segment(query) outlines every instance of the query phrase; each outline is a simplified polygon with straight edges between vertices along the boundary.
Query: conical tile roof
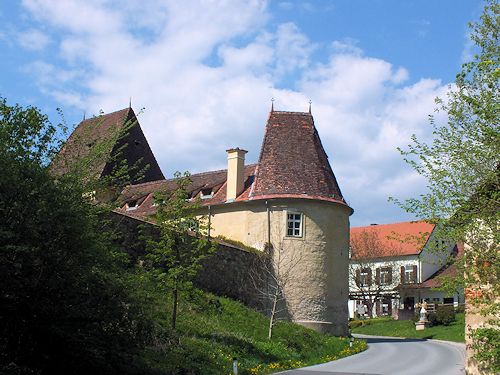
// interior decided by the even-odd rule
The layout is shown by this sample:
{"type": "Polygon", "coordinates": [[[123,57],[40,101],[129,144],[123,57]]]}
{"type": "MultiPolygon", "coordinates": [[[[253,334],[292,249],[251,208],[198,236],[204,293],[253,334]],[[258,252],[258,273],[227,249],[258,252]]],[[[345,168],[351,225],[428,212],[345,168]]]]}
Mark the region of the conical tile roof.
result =
{"type": "Polygon", "coordinates": [[[269,116],[261,149],[254,185],[250,194],[251,199],[257,199],[264,196],[302,196],[310,198],[333,200],[345,203],[344,199],[323,147],[312,117],[311,113],[295,112],[272,111],[269,116]]]}

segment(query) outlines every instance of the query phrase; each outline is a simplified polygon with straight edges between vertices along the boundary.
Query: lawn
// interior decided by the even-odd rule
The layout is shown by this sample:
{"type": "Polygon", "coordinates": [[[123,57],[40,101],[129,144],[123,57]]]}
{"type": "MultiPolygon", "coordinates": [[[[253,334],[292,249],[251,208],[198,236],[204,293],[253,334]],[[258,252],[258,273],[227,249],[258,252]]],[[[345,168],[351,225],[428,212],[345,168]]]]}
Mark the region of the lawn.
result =
{"type": "Polygon", "coordinates": [[[399,321],[386,318],[378,319],[374,319],[363,321],[362,325],[352,329],[353,333],[372,335],[387,336],[411,338],[435,339],[458,342],[465,342],[464,333],[464,313],[460,313],[456,315],[456,321],[448,326],[439,325],[437,326],[429,327],[422,331],[416,331],[414,321],[406,320],[399,321]]]}

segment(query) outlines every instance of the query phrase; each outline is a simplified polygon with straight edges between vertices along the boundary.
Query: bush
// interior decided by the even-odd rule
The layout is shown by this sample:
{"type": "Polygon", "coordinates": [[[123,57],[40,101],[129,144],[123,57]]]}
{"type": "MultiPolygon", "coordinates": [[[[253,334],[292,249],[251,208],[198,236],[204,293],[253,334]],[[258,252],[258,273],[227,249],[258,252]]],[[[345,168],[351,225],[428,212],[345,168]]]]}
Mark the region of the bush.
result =
{"type": "Polygon", "coordinates": [[[442,305],[437,307],[436,312],[428,314],[428,318],[430,326],[442,325],[447,326],[456,321],[456,314],[453,306],[446,306],[442,305]]]}

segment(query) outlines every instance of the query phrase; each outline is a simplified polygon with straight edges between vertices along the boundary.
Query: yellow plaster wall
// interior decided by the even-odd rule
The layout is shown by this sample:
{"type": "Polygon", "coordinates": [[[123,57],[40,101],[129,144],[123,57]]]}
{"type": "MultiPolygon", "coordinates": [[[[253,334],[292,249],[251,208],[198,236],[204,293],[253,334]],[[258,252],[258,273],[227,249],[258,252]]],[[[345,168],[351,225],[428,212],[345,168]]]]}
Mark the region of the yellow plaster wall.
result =
{"type": "MultiPolygon", "coordinates": [[[[303,199],[280,199],[278,200],[269,200],[271,239],[275,252],[280,250],[290,260],[284,265],[297,263],[292,268],[293,276],[285,289],[290,316],[297,322],[315,329],[339,335],[347,335],[348,305],[348,267],[349,221],[350,209],[340,204],[303,199]],[[299,238],[290,238],[286,236],[286,211],[303,212],[303,236],[299,238]]],[[[221,235],[262,250],[268,238],[268,219],[265,201],[253,201],[211,207],[211,236],[221,235]]]]}

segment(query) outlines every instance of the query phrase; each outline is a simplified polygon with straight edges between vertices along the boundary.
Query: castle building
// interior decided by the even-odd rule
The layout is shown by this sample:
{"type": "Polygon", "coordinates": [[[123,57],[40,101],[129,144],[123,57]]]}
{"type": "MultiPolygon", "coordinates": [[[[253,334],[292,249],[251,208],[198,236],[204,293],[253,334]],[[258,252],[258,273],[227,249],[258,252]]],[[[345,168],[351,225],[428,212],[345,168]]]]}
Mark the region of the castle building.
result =
{"type": "MultiPolygon", "coordinates": [[[[271,248],[274,258],[278,257],[289,278],[283,292],[286,303],[286,313],[291,320],[319,331],[336,335],[347,335],[348,307],[349,217],[353,212],[343,197],[314,123],[313,117],[310,112],[288,112],[271,110],[267,122],[259,158],[256,164],[245,165],[246,150],[235,148],[227,150],[227,169],[193,174],[189,189],[192,199],[199,198],[202,203],[201,214],[207,215],[210,225],[210,236],[237,241],[262,251],[271,248]]],[[[159,178],[155,180],[148,178],[146,182],[129,185],[121,193],[122,206],[117,210],[122,214],[148,221],[155,213],[154,193],[176,189],[176,180],[159,178]]],[[[157,165],[154,160],[153,172],[157,165]]]]}

